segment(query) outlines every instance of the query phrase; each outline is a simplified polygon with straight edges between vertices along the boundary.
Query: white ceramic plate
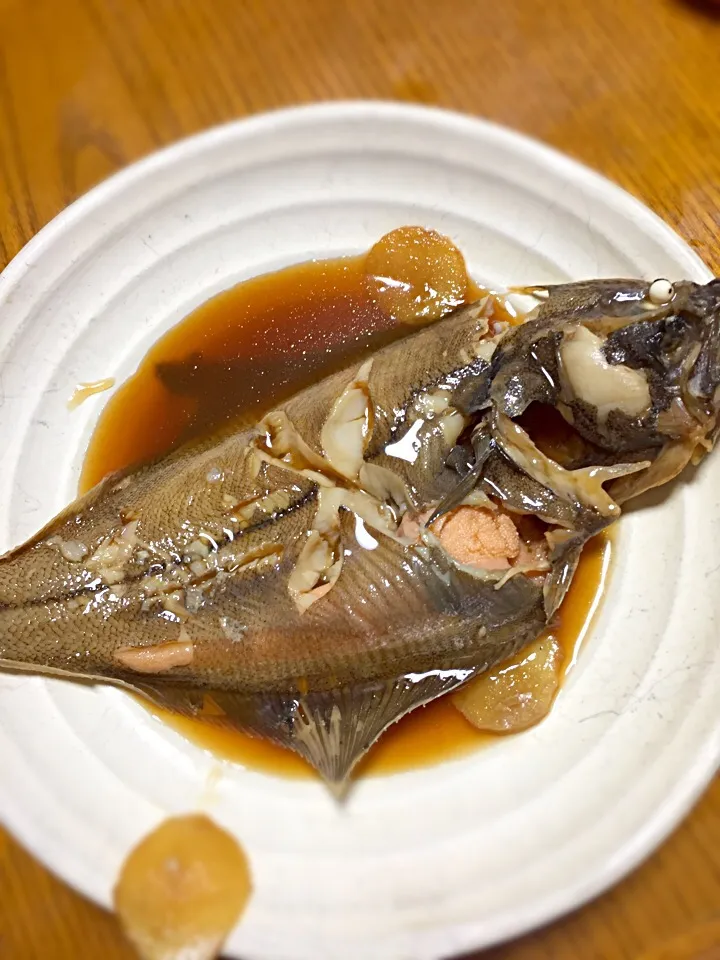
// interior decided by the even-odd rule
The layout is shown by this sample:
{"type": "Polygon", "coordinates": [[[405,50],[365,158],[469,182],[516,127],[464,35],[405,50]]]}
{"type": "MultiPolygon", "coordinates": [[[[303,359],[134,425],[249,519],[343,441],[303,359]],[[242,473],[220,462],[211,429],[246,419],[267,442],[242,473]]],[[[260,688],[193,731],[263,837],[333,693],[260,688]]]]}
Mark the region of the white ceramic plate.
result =
{"type": "MultiPolygon", "coordinates": [[[[13,832],[46,864],[85,894],[108,906],[119,867],[130,847],[167,815],[200,807],[240,838],[252,862],[256,895],[229,945],[229,954],[251,960],[432,960],[508,938],[570,909],[619,879],[668,834],[707,783],[720,757],[718,614],[720,607],[720,455],[714,456],[690,484],[680,483],[665,502],[628,516],[622,523],[616,567],[600,619],[549,719],[534,730],[442,767],[362,781],[342,808],[318,782],[284,781],[224,763],[218,780],[216,760],[159,723],[119,691],[28,677],[0,676],[0,816],[13,832]]],[[[202,301],[242,279],[303,259],[362,251],[391,227],[418,222],[450,235],[464,252],[474,276],[494,286],[606,275],[709,279],[708,270],[668,227],[620,189],[551,150],[488,123],[438,111],[385,103],[323,105],[269,114],[216,129],[167,149],[113,177],[66,210],[23,250],[0,278],[0,538],[7,547],[24,539],[73,497],[86,442],[106,397],[97,397],[70,414],[65,405],[77,381],[129,375],[152,342],[202,301]]]]}

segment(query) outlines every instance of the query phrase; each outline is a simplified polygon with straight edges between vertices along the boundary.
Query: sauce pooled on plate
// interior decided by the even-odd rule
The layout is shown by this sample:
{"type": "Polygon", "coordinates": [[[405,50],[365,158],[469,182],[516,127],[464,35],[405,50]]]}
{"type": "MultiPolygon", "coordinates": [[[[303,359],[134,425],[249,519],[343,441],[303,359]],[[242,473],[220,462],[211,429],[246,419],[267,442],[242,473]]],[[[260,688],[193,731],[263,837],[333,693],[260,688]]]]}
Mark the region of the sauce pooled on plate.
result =
{"type": "MultiPolygon", "coordinates": [[[[269,408],[303,388],[413,331],[413,324],[426,323],[487,293],[468,278],[462,254],[446,238],[421,228],[407,226],[383,237],[367,255],[304,263],[248,280],[206,302],[152,346],[135,374],[117,390],[104,409],[88,449],[81,484],[86,491],[111,471],[160,457],[185,440],[222,434],[256,421],[269,408]]],[[[447,696],[402,719],[384,735],[358,767],[358,775],[381,774],[422,766],[467,753],[495,735],[472,726],[447,696]]],[[[599,536],[586,549],[546,648],[551,653],[547,668],[555,674],[553,692],[574,656],[599,600],[609,562],[610,541],[599,536]]],[[[220,755],[250,767],[287,776],[307,776],[313,773],[302,758],[273,744],[225,728],[151,708],[185,736],[220,755]]],[[[490,714],[490,728],[498,731],[497,710],[507,713],[507,688],[515,663],[494,669],[483,681],[487,689],[479,694],[490,714]]],[[[494,322],[507,323],[515,319],[499,298],[494,305],[494,322]]]]}

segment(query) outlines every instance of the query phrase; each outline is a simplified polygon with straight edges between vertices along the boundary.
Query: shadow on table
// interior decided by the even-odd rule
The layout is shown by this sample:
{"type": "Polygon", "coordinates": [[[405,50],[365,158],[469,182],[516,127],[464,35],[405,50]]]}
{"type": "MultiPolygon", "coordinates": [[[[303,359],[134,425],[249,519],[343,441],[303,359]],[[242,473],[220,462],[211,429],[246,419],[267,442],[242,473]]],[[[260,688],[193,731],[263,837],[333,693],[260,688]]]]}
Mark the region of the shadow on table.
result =
{"type": "Polygon", "coordinates": [[[720,22],[720,0],[676,0],[677,5],[689,7],[715,20],[720,22]]]}

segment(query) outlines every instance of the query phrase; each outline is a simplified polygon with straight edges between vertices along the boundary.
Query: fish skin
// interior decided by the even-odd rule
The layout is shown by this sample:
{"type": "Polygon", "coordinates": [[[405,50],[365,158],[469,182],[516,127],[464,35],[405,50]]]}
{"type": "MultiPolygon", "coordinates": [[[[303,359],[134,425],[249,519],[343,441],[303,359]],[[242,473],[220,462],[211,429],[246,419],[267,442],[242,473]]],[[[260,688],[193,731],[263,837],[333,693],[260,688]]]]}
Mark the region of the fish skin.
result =
{"type": "MultiPolygon", "coordinates": [[[[269,737],[301,753],[341,790],[354,764],[390,723],[519,650],[539,634],[565,595],[585,540],[616,520],[593,506],[578,480],[570,493],[534,479],[501,441],[500,417],[517,417],[534,401],[556,406],[607,465],[631,462],[633,472],[608,482],[608,490],[623,501],[655,482],[666,482],[703,446],[715,440],[719,375],[720,286],[678,283],[671,303],[651,306],[645,281],[605,280],[532,289],[548,295],[525,323],[506,332],[488,351],[488,300],[468,306],[376,353],[366,381],[374,412],[364,461],[392,472],[405,486],[411,511],[447,500],[460,480],[454,462],[472,470],[472,445],[460,457],[439,416],[422,417],[422,398],[439,398],[488,439],[476,485],[511,512],[535,515],[569,533],[551,553],[551,570],[544,579],[519,573],[501,586],[458,567],[433,539],[414,545],[374,530],[378,545],[370,551],[359,543],[354,515],[341,509],[338,530],[344,561],[339,578],[324,597],[300,613],[287,587],[317,513],[319,493],[327,482],[354,485],[329,473],[317,478],[272,456],[262,459],[264,422],[211,445],[188,446],[153,464],[109,477],[0,562],[0,667],[117,683],[188,714],[201,713],[208,693],[221,708],[219,721],[269,737]],[[561,340],[581,324],[603,335],[606,361],[642,371],[650,384],[651,407],[643,417],[609,416],[602,425],[593,407],[566,394],[558,358],[561,340]],[[159,646],[183,639],[193,642],[193,661],[147,678],[114,659],[118,648],[159,646]],[[385,452],[416,429],[416,458],[400,459],[385,452]],[[81,561],[65,559],[68,544],[87,552],[81,561]],[[126,550],[121,559],[103,564],[97,558],[126,550]],[[682,400],[683,417],[669,415],[682,400]],[[195,609],[183,609],[192,593],[195,609]]],[[[298,429],[312,455],[322,460],[321,431],[337,400],[361,367],[357,363],[290,398],[275,411],[298,429]]]]}
{"type": "MultiPolygon", "coordinates": [[[[311,526],[316,507],[317,485],[284,468],[266,464],[256,477],[257,464],[251,454],[255,431],[245,431],[197,454],[191,447],[129,474],[110,477],[70,507],[23,546],[5,556],[0,564],[0,660],[131,681],[133,677],[113,664],[112,652],[120,646],[167,643],[178,638],[180,623],[153,610],[142,611],[143,585],[154,568],[171,584],[174,572],[188,573],[183,551],[205,531],[218,545],[217,555],[230,567],[252,551],[277,544],[286,546],[281,560],[255,574],[220,576],[218,599],[188,620],[186,631],[197,634],[198,660],[192,668],[173,670],[173,678],[189,677],[206,685],[243,685],[242,689],[262,689],[278,672],[283,682],[299,675],[298,664],[307,664],[307,656],[296,656],[297,643],[306,643],[311,618],[299,616],[292,606],[285,584],[303,535],[311,526]],[[286,631],[298,638],[289,645],[287,670],[264,664],[253,683],[238,651],[204,621],[218,616],[217,605],[229,603],[228,616],[262,619],[269,603],[286,631]],[[83,543],[92,553],[105,538],[116,535],[137,516],[137,535],[148,556],[128,563],[121,584],[103,585],[85,563],[69,563],[49,540],[83,543]],[[269,516],[259,515],[246,529],[232,531],[231,512],[223,503],[224,494],[241,501],[255,499],[279,489],[290,491],[288,507],[269,516]],[[76,599],[87,600],[90,608],[79,614],[77,607],[76,599]],[[212,470],[222,472],[222,482],[207,481],[212,470]],[[229,677],[226,658],[233,654],[229,677]],[[67,630],[73,622],[83,630],[67,630]],[[213,655],[221,667],[212,666],[213,655]]],[[[417,357],[408,378],[398,383],[391,373],[403,348],[393,344],[377,358],[371,376],[371,390],[384,398],[377,408],[375,436],[391,436],[394,410],[403,408],[421,380],[431,385],[452,373],[455,352],[487,328],[481,307],[473,306],[455,316],[433,337],[430,330],[419,332],[417,357]],[[447,360],[439,362],[437,352],[447,351],[447,360]]],[[[299,394],[280,408],[293,417],[308,416],[307,439],[319,450],[319,427],[349,378],[346,370],[299,394]]],[[[432,485],[424,482],[419,470],[408,463],[408,476],[432,495],[432,485]]],[[[439,449],[437,464],[441,465],[449,449],[439,449]]],[[[321,673],[332,673],[333,663],[322,664],[321,673]]],[[[248,656],[249,642],[242,643],[242,657],[248,656]]],[[[257,636],[270,637],[269,629],[257,636]]]]}

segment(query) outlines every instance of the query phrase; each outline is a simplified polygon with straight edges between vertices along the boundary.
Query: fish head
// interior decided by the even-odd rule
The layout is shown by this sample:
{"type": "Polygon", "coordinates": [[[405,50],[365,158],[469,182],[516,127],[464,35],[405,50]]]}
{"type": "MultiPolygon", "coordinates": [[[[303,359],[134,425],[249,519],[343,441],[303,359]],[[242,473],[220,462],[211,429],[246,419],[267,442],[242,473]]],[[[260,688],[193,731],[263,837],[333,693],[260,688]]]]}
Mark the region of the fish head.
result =
{"type": "Polygon", "coordinates": [[[661,449],[669,442],[682,442],[688,445],[706,444],[715,434],[720,401],[720,281],[703,284],[659,278],[652,281],[608,279],[521,289],[539,299],[539,305],[522,325],[509,332],[494,355],[490,403],[505,416],[516,419],[534,402],[554,407],[584,440],[607,455],[636,458],[661,449]]]}
{"type": "Polygon", "coordinates": [[[697,354],[691,367],[688,368],[683,386],[687,397],[702,409],[709,421],[716,423],[720,406],[720,280],[716,279],[705,285],[687,283],[683,285],[683,312],[692,325],[691,329],[696,339],[697,345],[695,350],[697,354]]]}
{"type": "Polygon", "coordinates": [[[602,319],[618,321],[605,326],[614,326],[665,316],[683,311],[704,317],[717,310],[720,280],[714,280],[706,284],[700,284],[690,281],[671,282],[667,277],[652,280],[614,278],[602,278],[551,285],[535,285],[510,288],[512,292],[534,297],[542,303],[540,309],[525,319],[529,320],[541,314],[546,320],[551,317],[554,324],[559,320],[590,322],[602,319]]]}
{"type": "Polygon", "coordinates": [[[648,385],[648,402],[645,408],[637,411],[634,423],[625,422],[627,435],[635,429],[641,442],[663,447],[668,441],[694,441],[705,443],[714,435],[720,407],[720,281],[714,280],[706,284],[684,281],[673,283],[663,278],[644,284],[644,291],[635,285],[634,295],[643,294],[642,299],[628,300],[615,317],[608,315],[599,318],[579,316],[583,327],[602,339],[601,358],[611,367],[609,371],[603,366],[602,374],[616,374],[618,409],[622,410],[622,376],[631,389],[634,381],[628,371],[634,371],[636,386],[641,376],[648,385]]]}

